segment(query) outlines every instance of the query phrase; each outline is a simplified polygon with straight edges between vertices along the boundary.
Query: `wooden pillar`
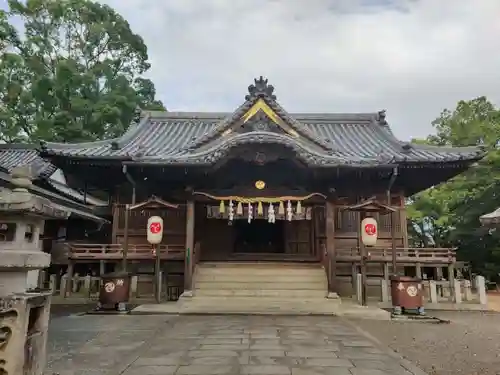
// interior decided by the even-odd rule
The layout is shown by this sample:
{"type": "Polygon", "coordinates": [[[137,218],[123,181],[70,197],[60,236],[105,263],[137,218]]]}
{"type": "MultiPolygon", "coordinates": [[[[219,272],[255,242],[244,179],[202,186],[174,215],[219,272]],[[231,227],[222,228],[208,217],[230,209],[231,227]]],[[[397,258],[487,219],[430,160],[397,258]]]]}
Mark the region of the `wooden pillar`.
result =
{"type": "Polygon", "coordinates": [[[100,260],[99,263],[99,275],[101,278],[106,271],[106,265],[105,260],[100,260]]]}
{"type": "Polygon", "coordinates": [[[193,268],[192,261],[193,263],[192,255],[194,248],[194,239],[195,217],[195,205],[193,200],[188,200],[186,207],[186,240],[185,263],[184,275],[185,283],[184,290],[192,290],[192,276],[193,268]]]}
{"type": "MultiPolygon", "coordinates": [[[[162,279],[161,264],[161,256],[160,249],[158,245],[154,245],[155,253],[155,265],[154,269],[155,273],[155,280],[154,282],[155,286],[154,291],[155,289],[155,298],[157,303],[161,303],[161,283],[162,279]]],[[[168,256],[168,246],[167,248],[167,258],[168,256]]]]}
{"type": "Polygon", "coordinates": [[[329,298],[333,298],[338,297],[337,291],[336,278],[336,262],[335,239],[335,208],[333,203],[327,200],[326,205],[326,246],[328,255],[329,263],[329,273],[328,277],[329,281],[329,289],[328,287],[329,298]]]}
{"type": "Polygon", "coordinates": [[[361,297],[362,305],[365,306],[367,305],[367,269],[366,265],[367,255],[366,248],[361,239],[362,230],[361,225],[362,220],[366,217],[366,212],[359,212],[358,225],[358,231],[359,245],[361,265],[361,297]]]}
{"type": "Polygon", "coordinates": [[[396,233],[395,226],[397,219],[397,211],[390,213],[391,221],[390,219],[391,227],[391,247],[392,261],[392,265],[393,275],[397,275],[397,254],[396,233]]]}
{"type": "Polygon", "coordinates": [[[67,277],[65,286],[65,290],[63,291],[64,295],[63,293],[64,298],[69,297],[71,293],[73,284],[74,270],[74,262],[71,258],[68,262],[68,266],[66,275],[67,277]]]}
{"type": "Polygon", "coordinates": [[[100,260],[99,263],[99,286],[100,288],[103,284],[103,280],[102,278],[106,271],[106,265],[105,260],[100,260]]]}
{"type": "Polygon", "coordinates": [[[316,244],[316,224],[315,215],[316,217],[315,207],[312,207],[311,213],[312,215],[311,221],[310,219],[308,223],[309,227],[309,255],[314,256],[312,257],[317,257],[316,244]]]}
{"type": "Polygon", "coordinates": [[[125,214],[124,225],[124,234],[123,249],[122,266],[122,270],[125,272],[127,269],[127,258],[129,243],[129,219],[130,213],[129,206],[130,205],[126,204],[124,214],[125,214]]]}
{"type": "Polygon", "coordinates": [[[119,223],[120,215],[121,205],[117,204],[113,204],[113,214],[112,233],[112,243],[117,243],[117,237],[119,229],[119,223]]]}
{"type": "Polygon", "coordinates": [[[404,195],[400,195],[399,216],[401,231],[402,238],[403,242],[403,247],[408,249],[409,245],[408,234],[407,215],[404,195]]]}
{"type": "Polygon", "coordinates": [[[323,207],[319,206],[314,206],[313,211],[313,231],[314,235],[313,239],[314,253],[316,257],[320,260],[322,260],[324,254],[322,254],[321,238],[319,237],[325,232],[320,226],[320,219],[321,219],[320,215],[324,215],[326,211],[323,211],[323,207]]]}
{"type": "Polygon", "coordinates": [[[436,279],[437,281],[441,281],[443,278],[443,270],[442,266],[437,266],[436,269],[436,279]]]}
{"type": "Polygon", "coordinates": [[[356,263],[352,263],[351,266],[351,270],[352,288],[352,296],[356,296],[357,286],[357,276],[359,272],[358,267],[356,263]]]}
{"type": "Polygon", "coordinates": [[[415,273],[417,278],[422,279],[422,267],[421,263],[416,263],[415,268],[415,273]]]}

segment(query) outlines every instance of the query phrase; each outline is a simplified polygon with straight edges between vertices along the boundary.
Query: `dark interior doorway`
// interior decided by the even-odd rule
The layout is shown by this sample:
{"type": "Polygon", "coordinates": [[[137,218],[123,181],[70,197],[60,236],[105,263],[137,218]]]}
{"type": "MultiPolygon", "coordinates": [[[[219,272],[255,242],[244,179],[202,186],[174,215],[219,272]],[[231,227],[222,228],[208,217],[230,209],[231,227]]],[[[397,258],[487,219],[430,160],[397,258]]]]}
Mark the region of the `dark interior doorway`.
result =
{"type": "Polygon", "coordinates": [[[234,253],[264,253],[268,254],[285,252],[284,235],[284,221],[277,221],[274,223],[270,223],[266,220],[257,219],[252,221],[249,223],[245,220],[235,220],[233,223],[234,236],[235,240],[234,249],[234,253]]]}

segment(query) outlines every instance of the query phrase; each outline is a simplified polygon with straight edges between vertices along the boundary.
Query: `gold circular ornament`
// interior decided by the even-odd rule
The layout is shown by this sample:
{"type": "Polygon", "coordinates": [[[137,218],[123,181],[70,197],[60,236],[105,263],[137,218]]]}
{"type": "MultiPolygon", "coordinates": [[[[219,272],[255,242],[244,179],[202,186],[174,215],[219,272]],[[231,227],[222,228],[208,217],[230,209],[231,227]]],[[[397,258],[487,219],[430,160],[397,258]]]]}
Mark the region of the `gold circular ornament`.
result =
{"type": "Polygon", "coordinates": [[[260,180],[259,180],[255,182],[255,187],[260,190],[264,189],[266,185],[264,181],[260,180]]]}

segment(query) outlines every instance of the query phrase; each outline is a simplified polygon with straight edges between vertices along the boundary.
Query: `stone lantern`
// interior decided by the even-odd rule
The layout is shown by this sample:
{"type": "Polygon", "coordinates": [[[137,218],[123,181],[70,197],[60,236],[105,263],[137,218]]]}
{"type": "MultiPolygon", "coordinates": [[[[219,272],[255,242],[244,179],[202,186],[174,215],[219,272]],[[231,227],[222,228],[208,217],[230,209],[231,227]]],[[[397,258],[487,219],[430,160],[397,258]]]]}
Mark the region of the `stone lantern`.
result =
{"type": "Polygon", "coordinates": [[[13,189],[0,189],[0,374],[9,374],[42,375],[45,365],[47,333],[50,309],[51,291],[28,287],[38,276],[38,271],[50,265],[50,254],[42,253],[40,237],[43,231],[45,220],[55,218],[67,218],[70,213],[55,205],[48,199],[34,195],[28,189],[31,185],[30,171],[28,167],[18,167],[12,173],[12,181],[13,189]]]}

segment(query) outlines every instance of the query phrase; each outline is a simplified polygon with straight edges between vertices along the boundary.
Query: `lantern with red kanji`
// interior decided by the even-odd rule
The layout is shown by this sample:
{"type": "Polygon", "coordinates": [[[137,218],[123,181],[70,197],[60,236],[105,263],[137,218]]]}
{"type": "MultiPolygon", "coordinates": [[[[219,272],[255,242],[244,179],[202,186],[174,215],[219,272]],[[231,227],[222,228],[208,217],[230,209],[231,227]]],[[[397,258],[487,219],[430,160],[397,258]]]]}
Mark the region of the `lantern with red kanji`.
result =
{"type": "Polygon", "coordinates": [[[163,220],[161,217],[157,216],[151,216],[148,221],[147,224],[147,241],[151,244],[156,245],[161,243],[163,235],[163,220]]]}
{"type": "Polygon", "coordinates": [[[378,233],[378,227],[377,222],[373,217],[368,217],[363,219],[361,223],[361,237],[362,243],[366,246],[375,246],[377,241],[378,233]]]}

